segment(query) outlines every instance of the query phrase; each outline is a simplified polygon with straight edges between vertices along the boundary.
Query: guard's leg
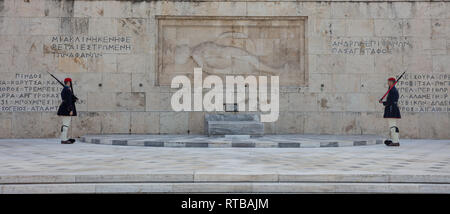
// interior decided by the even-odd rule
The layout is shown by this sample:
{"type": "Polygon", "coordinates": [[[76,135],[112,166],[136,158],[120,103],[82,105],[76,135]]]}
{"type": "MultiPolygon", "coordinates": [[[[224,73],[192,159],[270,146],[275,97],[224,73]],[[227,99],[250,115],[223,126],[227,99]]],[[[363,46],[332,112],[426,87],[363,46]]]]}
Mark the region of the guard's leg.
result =
{"type": "Polygon", "coordinates": [[[399,130],[396,123],[396,119],[389,119],[390,135],[391,139],[393,143],[399,143],[399,130]]]}
{"type": "Polygon", "coordinates": [[[388,145],[392,143],[391,133],[390,131],[391,123],[391,119],[387,119],[387,124],[388,122],[387,126],[388,124],[389,130],[388,136],[387,138],[384,142],[385,145],[388,145]]]}
{"type": "Polygon", "coordinates": [[[68,141],[68,132],[70,125],[71,121],[71,117],[69,116],[63,116],[62,118],[61,135],[61,141],[64,142],[68,141]]]}
{"type": "Polygon", "coordinates": [[[391,138],[394,144],[395,143],[399,143],[399,131],[398,127],[394,126],[395,127],[391,127],[391,138]]]}

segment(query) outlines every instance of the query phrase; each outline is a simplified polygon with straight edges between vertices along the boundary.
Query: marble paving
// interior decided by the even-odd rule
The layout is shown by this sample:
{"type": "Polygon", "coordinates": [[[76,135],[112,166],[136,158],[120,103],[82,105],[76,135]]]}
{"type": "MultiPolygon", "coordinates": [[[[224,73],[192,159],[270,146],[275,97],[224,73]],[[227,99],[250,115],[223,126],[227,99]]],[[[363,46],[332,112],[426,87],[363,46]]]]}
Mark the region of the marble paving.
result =
{"type": "Polygon", "coordinates": [[[61,145],[57,139],[0,139],[0,193],[62,193],[85,192],[89,193],[102,192],[429,192],[450,193],[450,140],[402,140],[401,147],[387,147],[382,145],[328,148],[306,148],[302,149],[282,148],[183,148],[117,146],[77,143],[70,145],[61,145]]]}

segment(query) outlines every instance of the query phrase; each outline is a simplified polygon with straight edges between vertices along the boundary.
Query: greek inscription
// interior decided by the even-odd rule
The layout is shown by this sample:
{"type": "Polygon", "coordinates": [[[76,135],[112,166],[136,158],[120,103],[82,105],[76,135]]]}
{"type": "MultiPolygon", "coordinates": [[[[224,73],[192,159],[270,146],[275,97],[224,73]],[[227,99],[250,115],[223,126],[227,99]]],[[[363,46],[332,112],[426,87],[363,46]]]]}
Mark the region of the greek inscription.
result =
{"type": "MultiPolygon", "coordinates": [[[[0,112],[50,112],[57,111],[61,100],[60,95],[62,87],[56,80],[48,79],[45,75],[39,74],[16,74],[13,79],[0,79],[0,112]]],[[[82,103],[85,101],[78,101],[82,103]]]]}
{"type": "Polygon", "coordinates": [[[399,105],[401,111],[410,112],[450,112],[450,99],[448,94],[450,87],[450,74],[416,74],[418,73],[410,74],[406,73],[404,77],[398,82],[398,89],[400,94],[399,105]]]}
{"type": "Polygon", "coordinates": [[[46,47],[46,53],[52,53],[55,57],[84,58],[95,58],[103,56],[103,54],[117,54],[130,53],[132,49],[131,41],[131,37],[127,36],[51,36],[49,39],[49,43],[46,47]]]}
{"type": "Polygon", "coordinates": [[[412,48],[412,44],[408,41],[400,38],[385,38],[381,39],[369,39],[365,40],[349,39],[334,39],[330,42],[331,52],[334,54],[363,55],[369,55],[392,54],[396,50],[404,50],[407,48],[412,48]]]}

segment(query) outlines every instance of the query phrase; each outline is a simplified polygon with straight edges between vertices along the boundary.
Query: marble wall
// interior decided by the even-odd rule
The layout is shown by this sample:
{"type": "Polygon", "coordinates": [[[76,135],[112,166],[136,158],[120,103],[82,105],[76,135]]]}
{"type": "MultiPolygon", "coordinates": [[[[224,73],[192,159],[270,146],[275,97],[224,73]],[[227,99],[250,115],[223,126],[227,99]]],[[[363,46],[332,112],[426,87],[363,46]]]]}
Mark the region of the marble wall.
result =
{"type": "Polygon", "coordinates": [[[80,100],[78,105],[79,117],[73,120],[73,135],[78,136],[88,133],[182,133],[203,134],[204,112],[172,112],[170,104],[171,96],[176,90],[169,87],[171,77],[176,73],[190,75],[190,68],[201,63],[206,71],[215,74],[280,74],[280,116],[278,122],[265,124],[266,134],[306,133],[333,134],[387,134],[386,121],[382,119],[383,107],[377,102],[386,90],[386,79],[407,70],[404,80],[399,83],[400,105],[403,117],[400,121],[401,138],[430,138],[449,139],[450,81],[450,3],[445,1],[413,0],[380,1],[376,0],[344,1],[280,0],[276,1],[214,0],[198,1],[84,0],[0,0],[0,138],[57,137],[61,120],[55,115],[61,87],[44,72],[49,71],[61,79],[68,76],[74,79],[75,91],[80,100]],[[212,45],[212,50],[229,58],[223,62],[198,53],[212,45]],[[222,51],[216,51],[216,47],[227,47],[222,51]],[[238,55],[239,61],[231,60],[238,55]]]}

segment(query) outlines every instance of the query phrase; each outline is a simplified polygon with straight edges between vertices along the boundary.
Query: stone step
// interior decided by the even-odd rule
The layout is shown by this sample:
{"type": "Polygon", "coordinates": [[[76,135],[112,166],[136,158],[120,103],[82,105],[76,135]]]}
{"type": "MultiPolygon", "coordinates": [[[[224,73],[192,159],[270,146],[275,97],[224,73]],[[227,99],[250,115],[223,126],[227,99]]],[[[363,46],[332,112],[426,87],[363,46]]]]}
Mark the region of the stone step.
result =
{"type": "Polygon", "coordinates": [[[230,113],[228,114],[206,114],[205,117],[205,121],[254,121],[258,122],[260,121],[259,116],[258,114],[245,114],[241,113],[241,114],[230,113]]]}
{"type": "Polygon", "coordinates": [[[391,174],[369,173],[307,173],[293,172],[265,173],[261,172],[251,173],[234,172],[206,171],[199,172],[189,171],[183,171],[179,172],[167,172],[111,174],[52,174],[0,175],[0,185],[11,184],[33,184],[56,183],[128,183],[132,182],[143,183],[147,182],[160,183],[191,183],[214,182],[218,183],[239,182],[272,182],[281,183],[300,182],[325,183],[329,182],[350,183],[421,183],[450,184],[450,174],[391,174]]]}
{"type": "Polygon", "coordinates": [[[264,133],[264,124],[260,122],[259,115],[257,114],[245,114],[228,113],[224,114],[205,114],[205,131],[208,136],[213,136],[236,135],[243,135],[262,136],[264,133]]]}
{"type": "Polygon", "coordinates": [[[37,193],[153,193],[193,193],[197,192],[214,193],[237,192],[256,193],[260,192],[269,193],[388,193],[450,193],[450,175],[444,174],[389,174],[357,174],[353,173],[345,174],[308,174],[298,173],[262,174],[216,173],[212,172],[186,173],[152,174],[73,174],[51,175],[0,175],[0,194],[37,193]]]}
{"type": "Polygon", "coordinates": [[[325,193],[431,193],[450,194],[450,184],[398,183],[267,183],[263,182],[253,183],[244,182],[246,183],[233,182],[231,183],[90,183],[68,184],[22,184],[0,185],[0,194],[44,194],[67,193],[231,193],[325,193]]]}
{"type": "Polygon", "coordinates": [[[263,123],[254,121],[209,121],[208,124],[208,133],[210,136],[217,135],[223,136],[226,135],[243,135],[262,136],[264,133],[264,127],[263,123]]]}

